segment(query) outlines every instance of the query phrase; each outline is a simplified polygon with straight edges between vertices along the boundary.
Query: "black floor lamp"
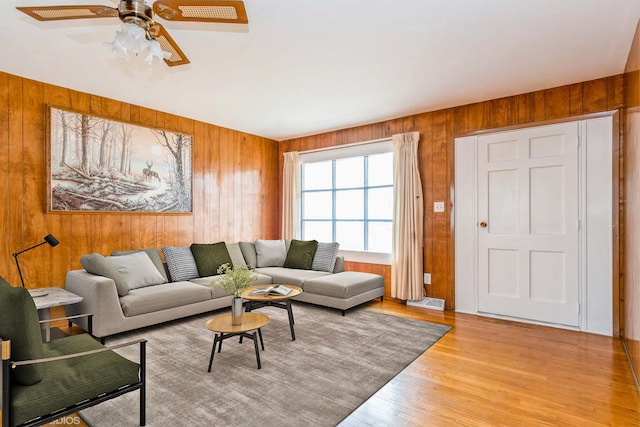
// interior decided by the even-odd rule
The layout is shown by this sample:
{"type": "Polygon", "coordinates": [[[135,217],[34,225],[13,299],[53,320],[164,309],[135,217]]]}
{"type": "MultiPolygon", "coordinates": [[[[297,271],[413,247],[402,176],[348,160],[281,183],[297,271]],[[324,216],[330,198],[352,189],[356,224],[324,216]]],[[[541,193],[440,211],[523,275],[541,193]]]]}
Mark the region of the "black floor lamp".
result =
{"type": "MultiPolygon", "coordinates": [[[[25,287],[24,281],[18,260],[17,256],[23,253],[33,249],[47,243],[52,247],[54,247],[60,243],[52,234],[48,234],[48,235],[44,237],[44,241],[35,245],[12,254],[15,260],[22,286],[25,287]]],[[[46,295],[46,293],[38,294],[36,292],[31,292],[33,296],[41,296],[46,295]]]]}

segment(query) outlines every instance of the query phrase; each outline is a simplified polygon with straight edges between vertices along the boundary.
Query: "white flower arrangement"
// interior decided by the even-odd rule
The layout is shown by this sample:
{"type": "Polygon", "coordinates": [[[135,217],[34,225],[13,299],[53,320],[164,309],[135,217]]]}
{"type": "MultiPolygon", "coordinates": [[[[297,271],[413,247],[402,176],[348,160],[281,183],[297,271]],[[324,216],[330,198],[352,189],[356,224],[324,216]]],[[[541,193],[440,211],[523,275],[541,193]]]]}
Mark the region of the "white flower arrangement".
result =
{"type": "Polygon", "coordinates": [[[217,271],[220,276],[212,280],[210,284],[212,286],[222,286],[226,292],[232,294],[234,298],[239,298],[242,292],[252,284],[258,278],[258,274],[255,271],[255,267],[251,266],[236,265],[232,267],[228,262],[219,267],[217,271]]]}

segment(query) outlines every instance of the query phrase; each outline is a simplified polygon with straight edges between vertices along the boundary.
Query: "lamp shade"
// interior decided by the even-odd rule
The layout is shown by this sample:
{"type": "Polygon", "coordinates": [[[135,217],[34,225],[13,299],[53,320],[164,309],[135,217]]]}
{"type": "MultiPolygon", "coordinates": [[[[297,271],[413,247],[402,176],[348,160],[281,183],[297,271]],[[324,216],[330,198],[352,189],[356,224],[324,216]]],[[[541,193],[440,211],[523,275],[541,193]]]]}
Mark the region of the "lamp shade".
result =
{"type": "Polygon", "coordinates": [[[44,237],[44,239],[50,246],[54,247],[59,244],[59,242],[52,234],[48,234],[48,235],[44,237]]]}

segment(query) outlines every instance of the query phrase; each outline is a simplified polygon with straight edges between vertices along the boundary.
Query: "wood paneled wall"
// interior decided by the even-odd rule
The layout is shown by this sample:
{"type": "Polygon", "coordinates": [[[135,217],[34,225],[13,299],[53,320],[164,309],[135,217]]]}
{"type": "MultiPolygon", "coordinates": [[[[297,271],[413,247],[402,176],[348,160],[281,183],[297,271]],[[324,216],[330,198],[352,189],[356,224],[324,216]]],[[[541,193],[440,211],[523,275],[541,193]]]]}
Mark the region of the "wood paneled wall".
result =
{"type": "Polygon", "coordinates": [[[19,256],[27,287],[64,286],[65,275],[68,270],[81,268],[79,258],[86,253],[97,252],[107,255],[112,251],[146,247],[161,248],[166,245],[188,245],[194,242],[236,241],[279,237],[278,199],[271,195],[278,193],[278,143],[267,139],[172,115],[7,74],[0,72],[0,193],[5,201],[0,214],[0,275],[14,285],[21,284],[11,253],[43,241],[45,234],[53,233],[62,244],[54,248],[44,245],[19,256]],[[151,127],[163,128],[193,135],[193,215],[46,213],[46,162],[45,111],[48,104],[80,112],[151,127]]]}
{"type": "Polygon", "coordinates": [[[622,233],[624,250],[621,260],[622,281],[621,303],[622,325],[622,335],[629,358],[636,377],[637,385],[640,372],[640,22],[637,27],[634,39],[625,70],[625,89],[624,94],[625,110],[623,116],[623,168],[624,182],[622,186],[621,216],[623,220],[624,228],[622,233]]]}
{"type": "MultiPolygon", "coordinates": [[[[455,308],[454,281],[454,231],[452,214],[454,185],[454,138],[479,131],[529,124],[618,109],[623,106],[623,74],[609,77],[518,95],[405,117],[367,125],[284,141],[280,145],[280,170],[283,162],[283,153],[289,151],[302,151],[390,137],[394,134],[413,131],[420,131],[419,159],[425,204],[424,269],[432,275],[432,285],[426,285],[428,296],[445,299],[447,309],[455,308]],[[445,201],[445,213],[433,213],[433,203],[437,201],[445,201]]],[[[385,295],[390,296],[390,267],[385,265],[369,265],[361,263],[346,263],[347,268],[375,272],[385,276],[385,295]]]]}

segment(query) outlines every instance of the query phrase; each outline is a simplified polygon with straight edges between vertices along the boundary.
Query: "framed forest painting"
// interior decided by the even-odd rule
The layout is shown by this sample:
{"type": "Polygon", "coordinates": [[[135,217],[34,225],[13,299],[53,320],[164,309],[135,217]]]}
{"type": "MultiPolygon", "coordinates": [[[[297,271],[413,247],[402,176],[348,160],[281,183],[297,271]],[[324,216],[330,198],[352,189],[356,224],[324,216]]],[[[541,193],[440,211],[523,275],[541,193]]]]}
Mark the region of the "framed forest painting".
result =
{"type": "Polygon", "coordinates": [[[80,113],[48,107],[48,212],[80,212],[192,213],[192,136],[115,121],[80,113]]]}

